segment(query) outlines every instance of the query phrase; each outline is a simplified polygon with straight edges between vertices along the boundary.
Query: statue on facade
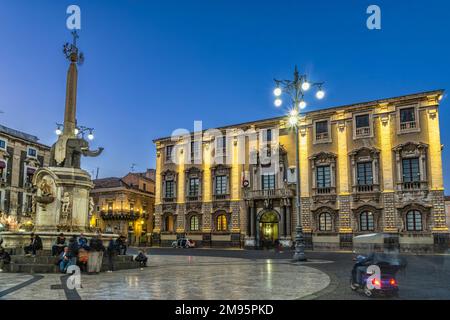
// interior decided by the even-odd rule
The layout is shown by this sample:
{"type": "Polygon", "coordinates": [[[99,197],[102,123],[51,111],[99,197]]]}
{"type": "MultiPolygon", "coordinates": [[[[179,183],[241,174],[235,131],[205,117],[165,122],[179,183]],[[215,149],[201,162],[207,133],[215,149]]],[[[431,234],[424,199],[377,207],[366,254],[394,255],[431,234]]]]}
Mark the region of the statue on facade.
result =
{"type": "Polygon", "coordinates": [[[94,211],[95,205],[93,197],[90,197],[89,200],[89,217],[92,217],[94,211]]]}
{"type": "Polygon", "coordinates": [[[61,209],[62,213],[66,218],[68,214],[69,214],[71,202],[70,196],[69,192],[64,192],[64,194],[61,200],[61,209]]]}

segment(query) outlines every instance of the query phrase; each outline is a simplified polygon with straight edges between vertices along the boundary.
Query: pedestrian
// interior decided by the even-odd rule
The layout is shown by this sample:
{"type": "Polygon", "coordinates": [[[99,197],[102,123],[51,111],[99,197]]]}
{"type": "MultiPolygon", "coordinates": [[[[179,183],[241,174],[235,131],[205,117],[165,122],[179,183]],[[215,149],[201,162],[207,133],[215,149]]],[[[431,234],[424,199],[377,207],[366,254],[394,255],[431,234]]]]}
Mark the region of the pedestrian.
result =
{"type": "Polygon", "coordinates": [[[0,272],[3,272],[4,266],[10,263],[11,259],[10,255],[9,254],[4,248],[0,246],[0,272]]]}
{"type": "Polygon", "coordinates": [[[79,267],[81,272],[86,272],[87,270],[87,265],[89,257],[89,251],[82,247],[80,247],[78,254],[78,259],[77,264],[79,267]]]}
{"type": "Polygon", "coordinates": [[[31,256],[36,256],[38,250],[42,250],[43,247],[41,238],[37,235],[33,233],[31,233],[30,236],[31,236],[30,240],[30,244],[28,246],[24,247],[25,254],[28,256],[33,255],[31,256]]]}
{"type": "Polygon", "coordinates": [[[70,260],[71,258],[71,263],[72,265],[76,265],[79,252],[79,248],[80,249],[77,241],[77,237],[74,235],[69,239],[68,249],[69,255],[68,253],[70,260]]]}
{"type": "Polygon", "coordinates": [[[58,263],[60,272],[62,273],[66,273],[67,269],[70,265],[73,265],[72,261],[74,261],[71,259],[69,247],[65,246],[67,247],[64,247],[63,252],[60,254],[58,263]]]}
{"type": "Polygon", "coordinates": [[[84,249],[88,249],[88,239],[83,235],[85,234],[81,233],[79,238],[78,241],[79,247],[84,249]]]}
{"type": "Polygon", "coordinates": [[[114,257],[116,256],[117,252],[117,246],[116,241],[113,240],[115,239],[110,239],[107,249],[108,263],[108,272],[113,272],[114,270],[114,257]]]}
{"type": "Polygon", "coordinates": [[[126,239],[125,236],[121,235],[116,241],[117,251],[118,251],[118,255],[126,255],[127,247],[126,243],[126,239]]]}
{"type": "Polygon", "coordinates": [[[142,268],[147,266],[148,257],[144,254],[143,250],[140,250],[138,254],[135,259],[136,262],[140,262],[139,263],[142,271],[142,268]]]}
{"type": "Polygon", "coordinates": [[[65,237],[63,233],[60,233],[56,239],[52,247],[52,256],[59,256],[64,249],[65,246],[67,246],[67,242],[65,237]]]}
{"type": "Polygon", "coordinates": [[[98,274],[101,270],[102,263],[103,259],[103,255],[105,250],[105,248],[101,239],[98,235],[93,236],[89,244],[90,249],[89,253],[87,269],[88,269],[88,274],[98,274]]]}

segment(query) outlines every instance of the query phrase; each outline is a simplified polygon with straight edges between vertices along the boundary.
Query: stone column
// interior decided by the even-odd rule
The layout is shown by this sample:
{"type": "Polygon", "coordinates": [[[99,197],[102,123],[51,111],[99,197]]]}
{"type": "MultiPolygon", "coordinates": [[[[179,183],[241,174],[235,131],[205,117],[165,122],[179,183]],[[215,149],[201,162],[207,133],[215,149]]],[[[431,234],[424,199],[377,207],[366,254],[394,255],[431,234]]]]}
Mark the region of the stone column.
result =
{"type": "MultiPolygon", "coordinates": [[[[391,135],[391,121],[387,104],[384,104],[380,106],[380,115],[379,117],[380,121],[379,125],[380,131],[380,138],[379,138],[381,150],[381,164],[383,181],[383,185],[382,187],[384,207],[383,213],[383,232],[398,232],[398,227],[397,214],[394,205],[394,184],[393,163],[391,135]]],[[[401,177],[401,168],[397,166],[397,171],[401,177]]],[[[397,160],[397,165],[400,163],[397,160]]]]}
{"type": "Polygon", "coordinates": [[[280,221],[279,226],[280,227],[279,234],[280,232],[280,237],[283,237],[283,239],[286,235],[285,224],[286,206],[282,206],[280,221]]]}
{"type": "Polygon", "coordinates": [[[251,230],[250,235],[251,237],[255,237],[256,233],[255,234],[256,220],[256,211],[255,204],[253,203],[250,209],[251,209],[250,214],[250,222],[251,230]]]}
{"type": "Polygon", "coordinates": [[[286,236],[288,237],[292,237],[291,221],[291,208],[290,206],[286,206],[286,236]]]}

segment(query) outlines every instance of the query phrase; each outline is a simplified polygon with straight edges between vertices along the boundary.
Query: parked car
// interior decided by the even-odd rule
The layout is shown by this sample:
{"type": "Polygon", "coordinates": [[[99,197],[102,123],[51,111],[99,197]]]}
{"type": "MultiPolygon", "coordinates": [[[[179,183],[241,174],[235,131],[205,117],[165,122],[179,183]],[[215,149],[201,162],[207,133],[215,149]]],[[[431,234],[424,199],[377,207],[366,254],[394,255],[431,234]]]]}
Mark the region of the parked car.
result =
{"type": "Polygon", "coordinates": [[[175,248],[193,248],[195,247],[195,243],[193,240],[186,238],[181,238],[177,240],[172,242],[172,247],[175,248]]]}

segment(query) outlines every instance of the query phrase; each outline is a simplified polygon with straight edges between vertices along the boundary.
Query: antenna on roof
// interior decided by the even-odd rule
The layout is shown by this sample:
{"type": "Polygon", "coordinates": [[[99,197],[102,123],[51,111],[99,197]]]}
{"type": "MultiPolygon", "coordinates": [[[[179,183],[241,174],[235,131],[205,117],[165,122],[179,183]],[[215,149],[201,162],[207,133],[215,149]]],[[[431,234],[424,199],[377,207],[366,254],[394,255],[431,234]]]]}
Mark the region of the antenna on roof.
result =
{"type": "Polygon", "coordinates": [[[132,163],[130,168],[132,173],[133,171],[134,173],[135,167],[138,165],[136,163],[132,163]]]}

